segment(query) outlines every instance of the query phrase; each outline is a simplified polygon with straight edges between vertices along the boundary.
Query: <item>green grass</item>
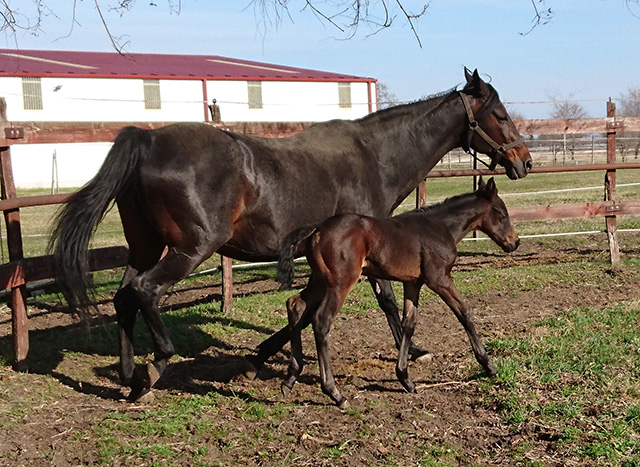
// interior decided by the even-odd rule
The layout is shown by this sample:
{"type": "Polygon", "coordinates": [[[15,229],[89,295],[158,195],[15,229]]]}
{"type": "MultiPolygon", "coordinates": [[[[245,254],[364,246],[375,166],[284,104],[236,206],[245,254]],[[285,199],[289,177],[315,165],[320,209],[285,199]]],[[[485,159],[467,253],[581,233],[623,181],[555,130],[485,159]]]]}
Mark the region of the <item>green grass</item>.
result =
{"type": "Polygon", "coordinates": [[[561,451],[599,465],[632,465],[640,460],[640,407],[637,402],[640,395],[640,337],[636,326],[640,319],[640,300],[631,300],[611,307],[573,309],[554,317],[537,322],[530,332],[517,338],[509,337],[488,343],[489,351],[498,356],[496,360],[499,375],[494,382],[486,382],[485,389],[497,405],[504,420],[517,432],[527,429],[537,429],[544,436],[555,441],[561,451]]]}

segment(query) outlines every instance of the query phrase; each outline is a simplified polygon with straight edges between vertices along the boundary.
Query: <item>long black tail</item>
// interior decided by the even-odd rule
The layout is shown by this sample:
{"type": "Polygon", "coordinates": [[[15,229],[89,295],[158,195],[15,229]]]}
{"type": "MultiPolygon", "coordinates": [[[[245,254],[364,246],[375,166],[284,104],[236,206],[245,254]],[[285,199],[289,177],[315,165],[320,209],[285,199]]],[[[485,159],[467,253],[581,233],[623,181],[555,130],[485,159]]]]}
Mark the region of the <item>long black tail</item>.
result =
{"type": "Polygon", "coordinates": [[[281,285],[280,290],[290,288],[293,281],[294,271],[294,260],[297,253],[299,245],[316,231],[319,224],[302,226],[288,234],[280,245],[278,253],[279,259],[277,269],[277,280],[281,285]]]}
{"type": "Polygon", "coordinates": [[[53,252],[53,259],[56,279],[70,307],[81,314],[88,315],[92,308],[93,287],[90,274],[88,247],[95,230],[114,200],[122,196],[132,185],[139,163],[148,156],[152,139],[150,131],[134,127],[126,127],[120,131],[103,164],[94,178],[71,196],[68,201],[59,211],[55,217],[51,236],[48,247],[49,252],[53,252]]]}

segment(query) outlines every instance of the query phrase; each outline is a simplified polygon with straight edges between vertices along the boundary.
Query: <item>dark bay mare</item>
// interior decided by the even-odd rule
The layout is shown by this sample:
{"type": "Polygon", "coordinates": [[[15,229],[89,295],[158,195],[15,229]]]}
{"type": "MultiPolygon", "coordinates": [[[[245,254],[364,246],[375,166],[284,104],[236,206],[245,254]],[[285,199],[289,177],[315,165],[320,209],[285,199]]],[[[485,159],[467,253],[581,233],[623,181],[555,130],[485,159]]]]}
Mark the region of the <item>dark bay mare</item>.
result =
{"type": "MultiPolygon", "coordinates": [[[[203,123],[177,123],[153,131],[128,126],[120,132],[97,175],[72,196],[56,218],[50,243],[58,282],[70,307],[86,314],[92,310],[88,247],[93,232],[114,199],[117,204],[129,250],[128,266],[114,300],[119,332],[121,380],[131,388],[130,399],[145,395],[166,368],[167,360],[175,351],[158,306],[160,296],[215,252],[240,260],[277,260],[279,245],[288,233],[301,226],[317,223],[337,213],[351,212],[382,217],[388,216],[447,152],[459,146],[490,155],[494,165],[502,164],[511,180],[526,176],[532,165],[531,156],[493,87],[482,80],[476,72],[465,71],[465,88],[420,101],[377,112],[355,121],[336,120],[317,124],[290,138],[256,138],[221,130],[203,123]],[[133,328],[139,310],[148,327],[154,344],[154,361],[136,369],[134,361],[133,328]]],[[[399,312],[388,280],[371,279],[375,294],[385,313],[398,346],[401,341],[399,312]]],[[[251,356],[251,363],[258,368],[289,340],[289,327],[285,327],[259,346],[259,354],[251,356]]],[[[417,357],[426,351],[412,346],[411,353],[417,357]]]]}
{"type": "Polygon", "coordinates": [[[292,352],[287,378],[282,385],[283,394],[288,394],[301,372],[303,365],[301,329],[311,321],[317,349],[322,389],[341,409],[349,405],[337,388],[332,372],[329,350],[329,332],[333,321],[361,274],[381,279],[402,281],[404,292],[404,309],[402,321],[402,336],[396,368],[396,375],[406,390],[412,392],[415,386],[408,375],[407,366],[409,344],[417,322],[416,312],[420,289],[424,283],[449,306],[466,331],[476,358],[489,376],[497,374],[476,332],[471,311],[457,290],[450,274],[457,257],[457,244],[472,230],[480,230],[485,233],[506,252],[514,251],[519,246],[519,238],[513,228],[505,205],[498,195],[493,178],[485,185],[480,178],[478,191],[451,198],[440,204],[387,218],[378,218],[353,214],[336,215],[316,226],[303,227],[291,233],[283,243],[278,269],[280,278],[286,280],[292,275],[294,253],[302,243],[312,274],[305,289],[287,301],[287,306],[292,352]]]}

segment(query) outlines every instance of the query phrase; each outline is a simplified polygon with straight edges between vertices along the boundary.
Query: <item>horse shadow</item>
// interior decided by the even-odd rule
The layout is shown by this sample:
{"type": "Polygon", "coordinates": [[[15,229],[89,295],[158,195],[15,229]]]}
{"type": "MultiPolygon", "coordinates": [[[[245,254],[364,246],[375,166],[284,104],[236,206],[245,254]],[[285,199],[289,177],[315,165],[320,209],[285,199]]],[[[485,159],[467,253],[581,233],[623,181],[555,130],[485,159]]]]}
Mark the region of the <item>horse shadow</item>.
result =
{"type": "MultiPolygon", "coordinates": [[[[29,330],[30,347],[28,361],[29,372],[49,376],[80,393],[91,395],[107,400],[123,400],[129,390],[121,385],[118,369],[118,335],[115,313],[97,315],[91,322],[64,320],[64,324],[58,324],[29,330]],[[89,364],[92,375],[87,375],[87,360],[100,363],[89,364]],[[80,371],[72,367],[76,364],[84,369],[80,371]],[[113,362],[105,365],[105,359],[113,362]]],[[[219,383],[227,383],[243,374],[246,368],[245,355],[255,350],[245,345],[235,345],[215,337],[201,329],[202,324],[216,323],[234,329],[255,331],[257,335],[271,335],[275,329],[236,319],[232,315],[219,313],[184,313],[179,316],[169,312],[184,310],[204,304],[220,303],[221,295],[214,293],[198,299],[167,305],[162,308],[163,318],[169,330],[175,345],[177,358],[169,364],[166,372],[156,385],[157,389],[174,390],[196,394],[203,394],[213,391],[221,393],[227,392],[219,383]]],[[[134,328],[136,354],[142,357],[137,362],[152,359],[153,345],[146,326],[142,319],[138,319],[134,328]]],[[[63,305],[32,300],[29,306],[31,318],[45,318],[64,311],[63,305]]],[[[0,356],[7,362],[13,361],[13,343],[11,334],[0,337],[0,356]]],[[[262,380],[284,377],[283,371],[275,369],[283,365],[265,365],[256,376],[262,380]]],[[[285,353],[271,358],[270,363],[282,364],[289,359],[285,353]]],[[[234,395],[250,399],[254,396],[233,391],[234,395]]],[[[99,307],[109,304],[110,300],[97,302],[99,307]]],[[[8,325],[11,317],[0,324],[8,325]]],[[[247,295],[260,292],[248,292],[247,295]]]]}

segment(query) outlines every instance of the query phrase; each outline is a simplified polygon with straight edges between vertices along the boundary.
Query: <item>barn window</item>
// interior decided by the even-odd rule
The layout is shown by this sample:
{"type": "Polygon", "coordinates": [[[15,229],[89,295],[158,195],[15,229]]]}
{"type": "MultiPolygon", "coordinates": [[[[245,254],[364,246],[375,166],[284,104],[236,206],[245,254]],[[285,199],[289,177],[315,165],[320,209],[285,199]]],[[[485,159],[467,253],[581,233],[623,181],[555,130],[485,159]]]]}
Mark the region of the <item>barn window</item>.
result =
{"type": "Polygon", "coordinates": [[[161,105],[160,84],[159,80],[153,79],[143,79],[144,93],[144,101],[146,110],[161,110],[161,105]]]}
{"type": "Polygon", "coordinates": [[[247,81],[248,89],[248,109],[263,109],[262,90],[262,81],[247,81]]]}
{"type": "Polygon", "coordinates": [[[22,77],[23,102],[24,110],[43,110],[41,79],[40,77],[22,77]]]}
{"type": "Polygon", "coordinates": [[[351,83],[347,83],[339,82],[338,87],[339,109],[352,109],[351,92],[351,83]]]}

